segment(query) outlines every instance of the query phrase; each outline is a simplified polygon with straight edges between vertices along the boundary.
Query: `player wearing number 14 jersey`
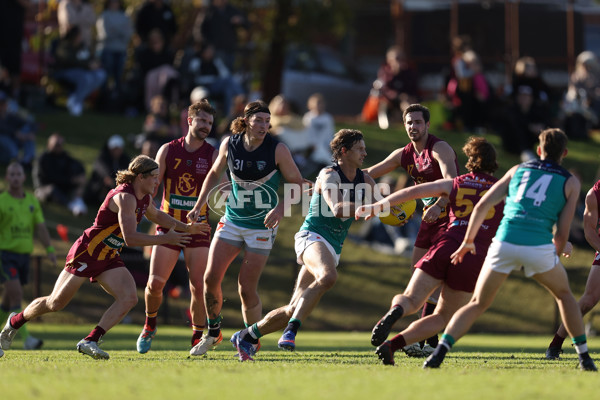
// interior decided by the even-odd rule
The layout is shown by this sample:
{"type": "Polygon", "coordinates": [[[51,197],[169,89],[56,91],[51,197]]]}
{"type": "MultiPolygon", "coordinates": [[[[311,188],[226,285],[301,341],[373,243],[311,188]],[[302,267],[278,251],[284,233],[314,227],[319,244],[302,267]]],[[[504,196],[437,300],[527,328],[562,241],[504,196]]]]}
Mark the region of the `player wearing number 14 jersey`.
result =
{"type": "Polygon", "coordinates": [[[512,168],[487,192],[474,209],[461,246],[451,257],[454,264],[462,262],[468,253],[476,254],[482,250],[475,244],[475,239],[492,208],[506,197],[503,218],[483,264],[472,299],[455,313],[447,327],[440,343],[425,362],[424,368],[438,368],[454,343],[467,332],[475,321],[491,304],[501,285],[513,270],[522,268],[525,275],[534,279],[548,290],[556,300],[564,324],[571,337],[579,357],[579,365],[582,370],[598,371],[588,352],[582,315],[570,289],[566,272],[559,259],[558,254],[569,255],[572,247],[567,241],[570,227],[580,192],[580,182],[560,165],[567,152],[567,137],[560,129],[548,129],[541,132],[539,137],[540,143],[537,150],[540,159],[518,165],[512,168]]]}
{"type": "Polygon", "coordinates": [[[425,255],[415,264],[415,270],[404,293],[394,296],[391,308],[373,329],[372,344],[378,346],[376,353],[385,365],[394,365],[394,352],[402,348],[409,356],[410,347],[405,349],[406,343],[414,343],[436,334],[444,328],[455,311],[469,301],[488,247],[500,222],[503,204],[499,203],[487,215],[480,233],[477,238],[477,248],[482,250],[476,255],[469,254],[458,267],[450,265],[450,255],[459,247],[474,206],[497,180],[492,175],[497,168],[495,148],[482,137],[471,137],[462,149],[469,159],[466,166],[470,173],[451,179],[444,179],[418,185],[401,190],[374,204],[361,207],[356,212],[357,217],[373,218],[386,202],[395,205],[415,198],[431,196],[447,196],[449,200],[449,223],[445,231],[432,245],[425,255]],[[402,317],[413,314],[419,309],[434,290],[441,286],[440,303],[433,313],[414,322],[406,329],[390,340],[386,340],[395,322],[402,317]]]}

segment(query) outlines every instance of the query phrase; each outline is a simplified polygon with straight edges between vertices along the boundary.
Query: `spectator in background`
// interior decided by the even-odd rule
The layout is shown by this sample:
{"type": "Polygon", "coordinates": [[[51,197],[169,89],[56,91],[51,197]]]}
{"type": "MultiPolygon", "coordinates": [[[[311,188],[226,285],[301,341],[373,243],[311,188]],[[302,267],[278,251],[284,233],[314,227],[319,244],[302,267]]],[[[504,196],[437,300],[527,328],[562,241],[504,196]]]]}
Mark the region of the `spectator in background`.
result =
{"type": "Polygon", "coordinates": [[[146,0],[137,13],[135,24],[135,30],[142,43],[150,42],[152,31],[157,29],[161,32],[164,39],[169,45],[177,30],[177,26],[174,14],[170,6],[163,0],[146,0]]]}
{"type": "Polygon", "coordinates": [[[144,102],[146,110],[150,110],[150,103],[152,98],[157,95],[162,95],[166,97],[169,104],[177,104],[179,95],[179,73],[173,66],[174,56],[173,52],[166,42],[160,29],[156,28],[151,31],[148,36],[147,44],[143,44],[136,48],[135,53],[136,73],[139,74],[138,81],[143,82],[144,102]]]}
{"type": "MultiPolygon", "coordinates": [[[[4,284],[4,289],[0,306],[0,321],[5,321],[11,312],[20,312],[23,293],[22,286],[28,283],[30,256],[33,250],[33,239],[35,233],[44,247],[51,263],[56,264],[56,254],[44,221],[44,217],[38,200],[30,193],[24,191],[24,184],[26,177],[23,167],[18,162],[11,162],[6,171],[7,190],[0,194],[0,283],[4,284]]],[[[27,329],[21,332],[24,342],[24,350],[38,349],[42,346],[43,341],[30,335],[27,329]]]]}
{"type": "Polygon", "coordinates": [[[35,156],[35,135],[32,124],[15,112],[9,109],[9,98],[5,93],[0,91],[0,164],[5,165],[14,160],[19,160],[28,168],[30,168],[35,156]],[[21,149],[23,154],[19,156],[21,149]]]}
{"type": "Polygon", "coordinates": [[[168,105],[165,98],[160,95],[152,97],[150,110],[145,119],[143,127],[144,135],[155,139],[161,144],[162,144],[182,136],[178,126],[171,118],[168,105]]]}
{"type": "Polygon", "coordinates": [[[206,42],[202,43],[195,43],[194,49],[186,54],[183,58],[180,67],[180,71],[184,85],[184,91],[191,91],[195,87],[201,86],[208,90],[209,96],[212,100],[219,99],[222,103],[222,111],[224,115],[228,115],[235,97],[243,94],[243,89],[239,83],[235,80],[230,71],[223,61],[215,55],[215,49],[212,44],[206,42]]]}
{"type": "Polygon", "coordinates": [[[310,167],[308,157],[312,149],[312,144],[311,140],[313,136],[309,129],[304,126],[301,116],[292,111],[290,102],[281,94],[274,97],[269,104],[268,108],[271,112],[271,117],[270,121],[272,134],[280,141],[284,143],[289,149],[296,164],[303,175],[306,175],[306,168],[310,167]]]}
{"type": "Polygon", "coordinates": [[[87,212],[87,207],[82,198],[84,191],[86,180],[85,170],[81,162],[70,156],[64,149],[64,137],[57,133],[53,133],[48,139],[47,146],[47,150],[42,154],[34,165],[33,178],[35,190],[35,196],[42,202],[51,201],[66,207],[76,216],[86,214],[87,212]]]}
{"type": "Polygon", "coordinates": [[[590,51],[584,51],[577,57],[576,62],[575,69],[569,80],[569,86],[563,102],[561,113],[565,132],[571,139],[586,139],[591,128],[599,125],[600,109],[600,61],[596,55],[590,51]]]}
{"type": "Polygon", "coordinates": [[[0,12],[0,69],[6,68],[9,87],[2,90],[7,90],[10,95],[18,98],[20,86],[22,44],[24,32],[24,27],[26,10],[31,4],[31,0],[6,0],[2,2],[2,12],[0,12]]]}
{"type": "Polygon", "coordinates": [[[115,101],[123,90],[122,83],[123,75],[127,54],[127,50],[132,33],[132,26],[131,21],[124,11],[124,7],[123,0],[106,0],[104,3],[104,10],[96,22],[97,38],[97,44],[96,51],[102,66],[108,75],[107,88],[110,100],[115,101]]]}
{"type": "Polygon", "coordinates": [[[491,95],[491,90],[483,74],[481,62],[477,54],[467,46],[466,42],[463,42],[463,47],[458,47],[455,51],[455,56],[452,62],[453,68],[453,73],[447,85],[447,95],[449,99],[449,104],[452,115],[451,119],[456,129],[464,129],[469,132],[481,131],[488,113],[488,106],[491,95]]]}
{"type": "Polygon", "coordinates": [[[533,91],[534,102],[544,107],[549,109],[551,98],[551,89],[548,85],[542,78],[539,72],[534,58],[530,57],[521,57],[516,61],[512,78],[512,87],[511,96],[514,100],[518,93],[518,88],[521,86],[529,86],[533,91]]]}
{"type": "Polygon", "coordinates": [[[409,105],[417,102],[418,98],[418,84],[417,73],[408,63],[404,52],[402,48],[398,46],[392,46],[387,50],[385,63],[379,69],[377,75],[377,79],[374,83],[374,88],[379,90],[380,104],[386,114],[392,117],[401,118],[403,109],[409,105]]]}
{"type": "Polygon", "coordinates": [[[247,20],[244,14],[239,10],[233,6],[226,0],[212,0],[206,14],[200,13],[195,25],[200,25],[201,38],[206,41],[214,45],[217,57],[223,60],[225,64],[230,71],[235,71],[235,59],[238,43],[238,28],[247,29],[248,27],[247,20]]]}
{"type": "Polygon", "coordinates": [[[315,93],[308,98],[307,106],[309,111],[303,116],[303,123],[305,127],[309,129],[313,136],[311,140],[313,148],[310,154],[310,160],[316,164],[315,169],[319,169],[332,163],[332,156],[330,144],[335,134],[335,122],[332,116],[326,110],[326,103],[323,95],[319,93],[315,93]]]}
{"type": "Polygon", "coordinates": [[[515,98],[515,102],[509,106],[506,116],[504,126],[501,132],[503,146],[506,151],[513,154],[520,154],[523,162],[529,161],[536,158],[533,152],[539,136],[540,132],[549,125],[549,119],[542,106],[534,101],[534,90],[529,86],[522,85],[516,89],[515,98]]]}
{"type": "Polygon", "coordinates": [[[102,69],[97,61],[93,58],[90,50],[83,41],[79,26],[74,26],[69,29],[64,37],[59,40],[55,51],[54,70],[53,75],[56,79],[69,82],[75,87],[73,92],[69,97],[67,101],[67,108],[70,114],[74,116],[80,116],[83,111],[84,101],[89,95],[102,86],[106,79],[106,72],[102,69]]]}
{"type": "Polygon", "coordinates": [[[117,171],[127,169],[131,159],[124,151],[125,140],[119,135],[112,135],[106,142],[102,148],[98,158],[94,162],[90,179],[87,182],[84,194],[84,201],[89,205],[93,207],[99,207],[107,194],[111,190],[116,186],[115,182],[117,171]]]}
{"type": "Polygon", "coordinates": [[[86,0],[63,0],[59,2],[57,14],[60,36],[62,37],[66,36],[68,31],[75,26],[79,27],[83,42],[88,49],[92,49],[93,41],[93,28],[96,21],[96,14],[93,5],[86,0]]]}

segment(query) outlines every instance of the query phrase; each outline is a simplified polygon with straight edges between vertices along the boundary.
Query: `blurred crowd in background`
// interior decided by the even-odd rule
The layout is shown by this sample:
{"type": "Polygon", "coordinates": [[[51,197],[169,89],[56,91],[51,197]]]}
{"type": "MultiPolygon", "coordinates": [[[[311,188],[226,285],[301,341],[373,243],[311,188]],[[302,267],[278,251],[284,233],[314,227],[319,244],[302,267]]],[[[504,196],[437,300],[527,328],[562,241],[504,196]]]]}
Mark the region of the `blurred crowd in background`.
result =
{"type": "MultiPolygon", "coordinates": [[[[60,134],[51,135],[44,154],[35,155],[36,118],[29,106],[34,103],[21,80],[23,70],[31,67],[27,54],[22,54],[26,18],[37,8],[33,0],[6,0],[0,17],[0,164],[5,165],[16,158],[32,173],[38,199],[64,204],[75,214],[85,213],[91,204],[95,206],[113,184],[114,172],[128,163],[124,150],[129,140],[138,152],[154,157],[161,144],[182,136],[187,132],[187,106],[206,97],[216,105],[219,115],[209,139],[214,145],[229,135],[229,123],[242,113],[246,103],[261,97],[261,89],[247,66],[253,53],[248,36],[252,22],[244,12],[226,0],[201,1],[181,23],[167,0],[145,0],[127,8],[123,0],[90,1],[86,0],[47,1],[45,19],[52,21],[44,33],[43,57],[40,84],[47,101],[64,108],[75,118],[90,110],[145,117],[139,134],[133,137],[112,136],[105,144],[94,164],[92,177],[86,177],[82,164],[64,152],[60,134]],[[62,166],[52,178],[44,163],[62,166]]],[[[443,129],[478,134],[494,133],[501,136],[504,149],[527,160],[532,158],[538,132],[547,127],[562,127],[571,139],[586,140],[594,129],[600,128],[600,61],[592,51],[585,51],[578,55],[566,89],[555,88],[545,82],[534,58],[525,55],[516,61],[510,81],[499,87],[491,84],[470,36],[462,35],[449,39],[448,66],[441,72],[445,83],[439,93],[428,93],[420,87],[420,72],[401,46],[393,45],[382,55],[379,70],[366,77],[360,98],[361,120],[378,124],[383,130],[401,122],[402,109],[413,102],[440,100],[445,110],[443,129]]],[[[270,99],[272,134],[288,145],[302,173],[308,175],[331,161],[329,143],[335,131],[334,114],[328,110],[349,99],[341,97],[334,102],[316,86],[304,104],[299,104],[282,92],[270,99]]],[[[299,52],[298,59],[286,67],[300,63],[306,69],[314,60],[306,59],[306,53],[299,52]]]]}

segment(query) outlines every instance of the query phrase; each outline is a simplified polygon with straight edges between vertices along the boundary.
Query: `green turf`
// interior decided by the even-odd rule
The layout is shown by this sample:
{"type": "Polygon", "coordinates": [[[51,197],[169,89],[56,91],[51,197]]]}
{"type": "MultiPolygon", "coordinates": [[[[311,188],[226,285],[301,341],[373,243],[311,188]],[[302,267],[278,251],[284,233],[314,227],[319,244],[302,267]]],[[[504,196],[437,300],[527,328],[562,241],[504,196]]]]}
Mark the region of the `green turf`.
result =
{"type": "MultiPolygon", "coordinates": [[[[550,338],[546,336],[468,335],[457,343],[440,370],[421,370],[423,359],[408,358],[402,353],[397,353],[397,366],[391,367],[380,365],[369,343],[369,332],[300,332],[297,338],[298,351],[291,353],[278,350],[276,344],[279,334],[275,333],[262,339],[263,346],[254,363],[240,363],[234,356],[235,352],[227,340],[232,331],[226,331],[224,343],[203,357],[190,358],[188,354],[189,329],[161,326],[149,353],[140,356],[134,349],[139,327],[128,325],[117,326],[106,335],[102,348],[111,354],[109,361],[97,361],[76,352],[75,345],[90,327],[82,325],[57,325],[32,323],[29,330],[46,341],[43,351],[23,351],[19,340],[14,341],[14,350],[8,350],[0,362],[0,391],[3,399],[139,399],[176,399],[185,396],[225,399],[431,399],[551,399],[592,398],[597,390],[597,375],[577,371],[577,356],[567,344],[561,361],[542,361],[544,351],[550,338]]],[[[590,340],[590,350],[597,352],[600,347],[600,338],[590,340]]]]}

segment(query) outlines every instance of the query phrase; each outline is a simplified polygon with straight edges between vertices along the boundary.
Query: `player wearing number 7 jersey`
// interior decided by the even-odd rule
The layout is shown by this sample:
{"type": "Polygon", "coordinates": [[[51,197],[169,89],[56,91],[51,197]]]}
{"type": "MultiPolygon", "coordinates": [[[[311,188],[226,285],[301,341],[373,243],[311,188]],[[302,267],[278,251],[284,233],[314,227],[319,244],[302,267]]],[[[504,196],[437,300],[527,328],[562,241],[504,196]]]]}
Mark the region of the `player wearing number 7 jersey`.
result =
{"type": "MultiPolygon", "coordinates": [[[[394,296],[390,310],[377,324],[373,331],[372,344],[378,346],[376,353],[385,365],[394,365],[394,352],[410,343],[418,342],[437,334],[444,328],[456,310],[468,302],[473,292],[478,275],[485,256],[485,251],[467,256],[458,268],[450,264],[450,256],[460,245],[470,216],[474,206],[497,180],[492,175],[497,168],[495,148],[482,137],[471,137],[463,147],[463,151],[468,157],[467,168],[470,172],[452,179],[443,179],[410,187],[396,192],[374,204],[360,207],[355,214],[357,218],[362,217],[369,219],[377,215],[385,204],[396,205],[411,199],[429,196],[446,196],[449,200],[449,224],[444,232],[415,266],[415,270],[404,293],[394,296]],[[434,313],[415,321],[406,329],[390,340],[386,340],[395,322],[402,317],[414,314],[441,284],[440,302],[434,313]]],[[[487,249],[495,233],[501,218],[503,203],[498,203],[487,215],[481,232],[477,239],[478,248],[487,249]]]]}
{"type": "Polygon", "coordinates": [[[424,368],[438,368],[452,345],[467,332],[475,321],[491,304],[499,288],[513,270],[523,268],[525,275],[534,279],[548,290],[556,299],[562,319],[579,355],[579,365],[582,370],[598,371],[588,352],[582,315],[570,289],[566,272],[559,259],[558,254],[569,256],[572,246],[567,241],[570,227],[580,190],[580,182],[560,165],[567,152],[567,137],[560,129],[547,129],[540,133],[537,151],[541,159],[518,165],[512,168],[492,187],[475,207],[461,246],[452,256],[452,262],[457,265],[469,253],[475,254],[482,251],[475,243],[475,239],[490,209],[506,197],[503,219],[489,249],[470,302],[457,311],[450,321],[440,342],[433,353],[424,363],[424,368]],[[556,223],[556,229],[553,235],[553,228],[556,223]]]}

